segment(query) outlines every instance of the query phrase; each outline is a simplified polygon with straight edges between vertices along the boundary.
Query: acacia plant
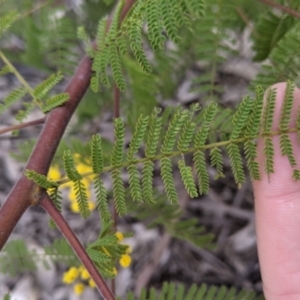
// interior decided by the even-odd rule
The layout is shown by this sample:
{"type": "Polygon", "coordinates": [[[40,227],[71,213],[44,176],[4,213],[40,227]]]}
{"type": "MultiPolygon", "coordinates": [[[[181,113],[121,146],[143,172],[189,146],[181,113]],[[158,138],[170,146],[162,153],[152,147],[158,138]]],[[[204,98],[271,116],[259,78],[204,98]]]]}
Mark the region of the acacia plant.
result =
{"type": "MultiPolygon", "coordinates": [[[[298,0],[273,2],[268,0],[255,1],[255,5],[243,0],[228,1],[216,0],[139,0],[101,1],[96,5],[90,0],[84,4],[93,22],[83,22],[80,26],[66,14],[66,7],[63,7],[64,17],[55,19],[58,3],[50,1],[32,6],[32,1],[26,1],[16,10],[16,1],[3,0],[0,15],[0,35],[4,41],[12,32],[25,41],[26,47],[15,56],[4,48],[0,53],[3,66],[0,72],[2,77],[11,72],[21,84],[0,101],[0,113],[4,113],[18,101],[23,101],[23,109],[16,114],[17,124],[0,130],[1,134],[9,132],[16,133],[26,127],[44,124],[23,171],[0,210],[0,250],[4,246],[20,218],[30,206],[41,206],[51,217],[50,226],[57,226],[88,272],[104,298],[111,300],[116,298],[102,277],[114,277],[114,262],[128,252],[128,247],[119,243],[118,235],[115,235],[118,216],[147,207],[142,213],[157,215],[156,223],[163,224],[171,235],[203,247],[211,244],[213,236],[200,232],[195,220],[181,220],[184,204],[179,201],[172,171],[178,167],[185,190],[192,199],[208,192],[210,184],[206,156],[215,170],[215,179],[223,176],[223,152],[228,154],[235,183],[240,187],[246,179],[242,153],[243,149],[249,177],[254,180],[260,180],[259,166],[256,160],[256,139],[264,139],[265,171],[268,175],[274,173],[273,164],[274,149],[272,137],[279,134],[282,154],[287,156],[293,169],[290,180],[300,180],[300,175],[288,133],[300,131],[300,111],[296,128],[290,127],[294,88],[297,83],[300,61],[298,51],[300,21],[298,0]],[[56,180],[47,175],[70,119],[90,87],[88,100],[108,98],[113,91],[113,100],[89,105],[99,116],[105,105],[112,108],[114,119],[114,142],[109,151],[99,133],[90,137],[90,151],[86,158],[91,170],[81,173],[76,167],[76,154],[67,148],[60,157],[64,161],[65,178],[56,180]],[[222,91],[216,80],[217,69],[235,51],[224,42],[231,40],[234,32],[242,32],[247,27],[251,28],[255,61],[262,62],[261,70],[250,84],[249,92],[234,110],[224,110],[218,103],[218,97],[222,91]],[[72,182],[77,207],[83,218],[89,217],[89,197],[84,180],[92,177],[102,228],[99,238],[85,249],[75,235],[61,213],[61,188],[72,182]],[[180,107],[161,110],[157,98],[169,98],[180,76],[196,59],[205,65],[195,84],[201,95],[201,104],[193,104],[187,110],[180,107]],[[48,71],[58,70],[35,87],[31,87],[14,65],[14,59],[48,71]],[[276,91],[267,87],[279,81],[288,81],[278,131],[272,132],[276,91]],[[154,168],[158,168],[165,190],[164,196],[153,190],[154,168]],[[53,95],[50,91],[63,79],[63,75],[73,75],[64,91],[53,95]],[[74,51],[78,36],[86,54],[75,70],[79,52],[74,51]],[[32,121],[26,121],[27,116],[38,107],[45,117],[32,121]],[[102,176],[107,173],[111,174],[112,194],[104,188],[102,176]],[[125,130],[130,131],[130,141],[126,151],[124,145],[125,130]],[[126,168],[130,181],[126,188],[121,175],[126,168]],[[106,10],[95,15],[95,8],[106,10]]],[[[238,293],[233,289],[202,286],[198,289],[194,286],[187,292],[171,283],[164,286],[159,299],[173,299],[177,288],[177,299],[231,299],[254,299],[255,294],[244,291],[238,293]]],[[[157,291],[151,290],[148,297],[143,289],[140,299],[158,299],[157,291]]],[[[3,249],[13,249],[18,244],[8,244],[3,249]]],[[[134,299],[130,293],[127,299],[134,299]]]]}

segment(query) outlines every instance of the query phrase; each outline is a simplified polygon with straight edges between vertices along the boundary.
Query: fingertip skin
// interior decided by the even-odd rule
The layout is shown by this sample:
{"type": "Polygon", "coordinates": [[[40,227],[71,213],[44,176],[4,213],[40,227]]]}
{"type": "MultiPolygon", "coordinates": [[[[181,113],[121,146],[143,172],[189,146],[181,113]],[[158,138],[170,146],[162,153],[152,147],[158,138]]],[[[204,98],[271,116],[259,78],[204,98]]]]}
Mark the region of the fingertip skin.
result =
{"type": "MultiPolygon", "coordinates": [[[[265,296],[267,300],[300,300],[300,181],[297,182],[292,180],[292,169],[287,157],[282,157],[280,151],[279,136],[274,136],[273,139],[275,153],[274,158],[274,173],[268,177],[264,172],[264,159],[263,151],[264,143],[263,138],[258,140],[258,162],[260,166],[261,180],[253,182],[255,201],[256,223],[258,250],[265,296]]],[[[277,93],[275,115],[273,126],[274,131],[278,130],[278,123],[275,122],[279,120],[281,105],[284,98],[286,83],[278,83],[272,87],[277,89],[277,93]]],[[[292,115],[290,126],[295,128],[297,111],[300,104],[300,90],[296,88],[294,94],[295,98],[293,106],[292,115]]],[[[300,161],[300,147],[296,133],[289,134],[292,144],[296,160],[300,161]]],[[[299,164],[296,168],[300,169],[299,164]]]]}

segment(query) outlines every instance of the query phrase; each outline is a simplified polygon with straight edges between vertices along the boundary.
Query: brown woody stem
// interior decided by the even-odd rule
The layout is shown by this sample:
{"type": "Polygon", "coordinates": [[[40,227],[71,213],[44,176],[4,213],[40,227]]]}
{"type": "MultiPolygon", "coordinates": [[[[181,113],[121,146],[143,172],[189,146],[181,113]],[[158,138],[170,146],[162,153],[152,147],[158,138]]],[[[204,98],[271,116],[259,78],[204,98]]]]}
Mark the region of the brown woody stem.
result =
{"type": "Polygon", "coordinates": [[[59,229],[65,237],[82,263],[85,267],[91,276],[97,286],[103,297],[107,300],[115,300],[115,297],[109,289],[106,283],[100,274],[90,258],[86,252],[84,248],[66,221],[61,214],[57,209],[49,197],[45,192],[39,205],[44,208],[54,221],[59,229]]]}

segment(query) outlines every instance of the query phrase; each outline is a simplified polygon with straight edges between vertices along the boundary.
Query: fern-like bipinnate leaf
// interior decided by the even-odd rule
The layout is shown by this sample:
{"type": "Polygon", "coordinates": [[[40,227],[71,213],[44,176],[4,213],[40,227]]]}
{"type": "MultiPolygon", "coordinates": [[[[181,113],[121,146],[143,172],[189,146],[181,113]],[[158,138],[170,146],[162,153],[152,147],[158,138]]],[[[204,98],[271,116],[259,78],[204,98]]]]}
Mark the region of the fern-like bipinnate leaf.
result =
{"type": "Polygon", "coordinates": [[[36,87],[34,88],[33,93],[34,97],[38,100],[39,100],[45,96],[46,96],[49,91],[58,83],[63,79],[63,77],[62,73],[58,72],[59,73],[53,74],[50,76],[36,87]]]}
{"type": "Polygon", "coordinates": [[[46,100],[46,101],[45,105],[42,105],[42,110],[44,113],[48,112],[57,107],[62,105],[69,100],[69,94],[67,93],[63,93],[54,96],[46,100]]]}
{"type": "Polygon", "coordinates": [[[109,49],[109,60],[111,67],[114,79],[118,88],[121,90],[119,91],[124,91],[126,87],[125,81],[124,78],[122,71],[120,55],[119,55],[117,47],[115,44],[111,43],[109,49]]]}
{"type": "Polygon", "coordinates": [[[190,14],[195,17],[200,18],[204,13],[205,5],[203,0],[185,0],[181,2],[184,2],[190,14]]]}
{"type": "Polygon", "coordinates": [[[223,172],[223,160],[222,156],[221,149],[217,147],[214,147],[210,152],[211,164],[216,170],[217,172],[213,179],[216,179],[221,178],[225,176],[223,172]]]}
{"type": "Polygon", "coordinates": [[[16,11],[12,11],[0,17],[0,36],[14,23],[19,16],[19,13],[16,11]]]}
{"type": "Polygon", "coordinates": [[[44,188],[45,189],[57,188],[58,186],[58,184],[52,181],[47,179],[47,177],[32,170],[26,170],[25,172],[25,176],[29,179],[33,180],[36,184],[44,188]]]}
{"type": "MultiPolygon", "coordinates": [[[[293,152],[293,150],[292,143],[288,134],[284,133],[288,131],[290,122],[293,103],[294,97],[294,91],[295,87],[293,83],[289,81],[288,80],[285,92],[284,99],[282,104],[280,117],[279,122],[279,128],[283,133],[280,137],[280,143],[281,153],[283,156],[287,156],[291,166],[294,167],[297,165],[293,152]]],[[[294,177],[297,178],[297,176],[294,177]]]]}
{"type": "Polygon", "coordinates": [[[125,130],[124,128],[124,124],[121,118],[117,118],[114,122],[115,122],[115,128],[114,132],[115,138],[115,142],[112,151],[111,160],[111,164],[114,168],[111,173],[113,181],[113,194],[116,208],[117,212],[121,215],[126,214],[127,211],[125,199],[125,190],[123,182],[121,175],[121,171],[119,169],[123,160],[123,147],[125,130]]]}
{"type": "MultiPolygon", "coordinates": [[[[134,162],[135,160],[134,156],[137,152],[143,139],[148,124],[148,120],[149,118],[150,117],[141,115],[137,122],[133,136],[129,146],[127,157],[128,162],[134,162]]],[[[128,166],[129,180],[131,195],[133,199],[137,201],[141,201],[142,199],[142,191],[139,177],[139,173],[136,166],[132,164],[128,166]]]]}
{"type": "MultiPolygon", "coordinates": [[[[57,209],[61,212],[62,210],[62,196],[58,188],[52,188],[48,190],[48,194],[50,198],[54,204],[57,209]]],[[[55,229],[56,227],[56,225],[53,219],[50,219],[48,223],[48,224],[51,229],[55,229]]]]}
{"type": "Polygon", "coordinates": [[[170,4],[171,0],[160,1],[161,9],[161,14],[164,26],[168,35],[172,41],[173,40],[176,43],[180,42],[179,41],[178,30],[175,18],[173,12],[173,7],[171,3],[170,4]]]}
{"type": "Polygon", "coordinates": [[[245,97],[240,104],[236,112],[233,117],[232,121],[233,123],[233,129],[229,138],[233,141],[239,138],[243,129],[244,129],[246,123],[251,112],[252,106],[254,102],[249,98],[251,97],[245,97]]]}
{"type": "Polygon", "coordinates": [[[79,173],[75,167],[74,160],[70,150],[68,150],[64,152],[63,161],[64,159],[64,167],[68,178],[73,182],[73,186],[75,193],[78,206],[80,212],[83,218],[87,218],[88,217],[90,213],[88,201],[87,191],[85,186],[83,182],[81,182],[82,177],[79,173]]]}
{"type": "Polygon", "coordinates": [[[261,85],[265,89],[269,86],[279,82],[290,80],[294,81],[298,83],[299,81],[299,75],[298,71],[300,67],[300,63],[298,55],[298,47],[300,42],[300,38],[298,33],[300,29],[300,24],[296,23],[295,25],[290,28],[280,40],[274,48],[269,57],[269,60],[262,66],[261,71],[257,75],[255,79],[251,82],[251,86],[261,85]]]}
{"type": "Polygon", "coordinates": [[[82,181],[80,180],[76,180],[78,181],[74,181],[73,186],[75,193],[78,206],[80,212],[82,217],[85,218],[87,218],[90,214],[89,206],[88,201],[87,191],[86,187],[82,181]]]}
{"type": "Polygon", "coordinates": [[[212,122],[217,111],[217,107],[216,103],[211,103],[206,109],[203,116],[203,122],[201,127],[197,134],[195,136],[194,141],[195,147],[199,149],[203,148],[207,139],[209,132],[210,126],[212,122]]]}
{"type": "MultiPolygon", "coordinates": [[[[275,108],[276,92],[274,89],[269,88],[267,92],[266,100],[266,104],[265,104],[262,116],[262,132],[267,135],[271,133],[272,127],[275,108]]],[[[274,164],[274,148],[272,139],[269,137],[267,137],[263,140],[265,140],[264,150],[265,158],[265,171],[268,176],[272,173],[274,173],[273,162],[274,164]]]]}
{"type": "Polygon", "coordinates": [[[294,96],[295,85],[290,81],[288,81],[286,87],[283,103],[282,104],[280,117],[279,124],[279,129],[282,131],[286,131],[288,130],[291,117],[291,113],[293,104],[294,96]]]}
{"type": "Polygon", "coordinates": [[[244,172],[243,167],[242,159],[238,145],[231,143],[227,145],[227,147],[228,153],[232,169],[235,180],[238,185],[239,189],[240,188],[242,184],[246,181],[244,172]]]}
{"type": "Polygon", "coordinates": [[[152,183],[153,179],[154,164],[152,160],[155,156],[157,149],[158,143],[160,136],[162,125],[162,118],[158,116],[161,110],[156,107],[153,112],[150,116],[148,124],[148,129],[146,145],[145,154],[147,160],[144,164],[142,172],[142,177],[143,197],[148,203],[153,202],[153,190],[152,183]]]}
{"type": "Polygon", "coordinates": [[[30,250],[23,240],[12,240],[7,243],[4,247],[1,253],[0,260],[0,274],[8,274],[13,277],[21,275],[19,273],[34,271],[37,269],[37,262],[42,262],[45,266],[49,265],[49,262],[53,262],[64,263],[70,266],[79,265],[78,259],[71,248],[68,243],[65,239],[59,239],[54,241],[52,245],[45,246],[44,253],[34,250],[30,250]]]}
{"type": "MultiPolygon", "coordinates": [[[[145,288],[142,289],[139,296],[138,296],[137,300],[209,300],[239,300],[243,299],[248,300],[264,300],[263,295],[257,295],[255,292],[244,289],[240,291],[234,288],[229,288],[225,286],[218,287],[216,286],[209,286],[206,284],[202,284],[199,288],[196,284],[192,284],[188,289],[184,284],[177,284],[170,282],[164,282],[160,291],[153,288],[151,288],[147,297],[147,292],[145,288]]],[[[131,300],[135,299],[131,292],[127,294],[127,300],[131,300]]]]}
{"type": "Polygon", "coordinates": [[[172,204],[177,203],[178,203],[178,197],[174,182],[173,176],[172,173],[172,164],[169,158],[165,157],[164,156],[161,160],[161,175],[165,189],[166,193],[168,198],[172,204]]]}
{"type": "Polygon", "coordinates": [[[191,198],[195,198],[199,195],[198,194],[194,181],[191,167],[185,165],[185,164],[184,160],[180,160],[178,163],[179,168],[182,180],[187,191],[191,198]]]}
{"type": "Polygon", "coordinates": [[[194,154],[193,159],[199,182],[198,181],[200,194],[204,194],[208,192],[209,186],[209,177],[208,172],[206,166],[205,154],[204,151],[200,150],[197,150],[194,154]]]}
{"type": "Polygon", "coordinates": [[[253,49],[255,52],[254,61],[261,61],[267,58],[273,49],[280,40],[290,28],[294,25],[295,21],[292,16],[287,16],[283,14],[279,15],[270,11],[265,14],[261,14],[260,18],[257,23],[254,30],[253,36],[254,38],[253,49]]]}
{"type": "Polygon", "coordinates": [[[10,67],[6,65],[4,66],[0,69],[0,76],[6,75],[7,74],[11,72],[10,68],[8,68],[10,67]]]}
{"type": "Polygon", "coordinates": [[[0,274],[9,274],[12,278],[18,275],[22,272],[35,271],[37,267],[35,263],[34,255],[32,255],[23,240],[12,240],[5,245],[2,251],[2,255],[0,257],[0,274]]]}
{"type": "Polygon", "coordinates": [[[137,152],[140,147],[142,141],[145,134],[148,123],[149,117],[147,116],[140,115],[140,116],[136,124],[134,133],[133,134],[129,147],[127,157],[128,161],[132,161],[134,160],[134,156],[137,152]]]}
{"type": "Polygon", "coordinates": [[[182,125],[182,129],[181,134],[178,140],[177,147],[181,152],[186,152],[189,147],[193,137],[196,126],[196,123],[192,121],[194,112],[197,110],[198,110],[198,105],[197,105],[192,108],[192,112],[190,114],[189,112],[189,117],[187,117],[184,121],[182,125]]]}
{"type": "Polygon", "coordinates": [[[189,115],[189,111],[187,110],[182,111],[179,109],[177,109],[169,125],[165,135],[161,151],[164,155],[170,155],[173,149],[176,142],[176,137],[179,132],[180,131],[185,120],[189,115]]]}
{"type": "Polygon", "coordinates": [[[260,180],[259,167],[258,163],[255,160],[257,156],[257,154],[256,145],[254,141],[246,141],[244,147],[245,152],[245,156],[247,160],[247,165],[249,172],[250,178],[253,180],[260,180]]]}
{"type": "Polygon", "coordinates": [[[82,177],[76,169],[75,166],[74,160],[72,154],[70,150],[68,150],[64,152],[63,158],[64,162],[64,166],[67,176],[70,180],[74,182],[82,179],[82,177]]]}
{"type": "Polygon", "coordinates": [[[154,50],[158,50],[163,49],[165,40],[165,38],[162,34],[163,27],[161,21],[158,17],[160,13],[159,8],[159,4],[160,0],[152,0],[154,1],[149,1],[149,2],[146,7],[146,14],[148,25],[148,31],[149,40],[151,45],[154,50]]]}
{"type": "Polygon", "coordinates": [[[13,90],[4,98],[3,103],[0,103],[0,114],[1,114],[10,107],[16,102],[26,95],[27,91],[24,87],[19,87],[13,90]]]}

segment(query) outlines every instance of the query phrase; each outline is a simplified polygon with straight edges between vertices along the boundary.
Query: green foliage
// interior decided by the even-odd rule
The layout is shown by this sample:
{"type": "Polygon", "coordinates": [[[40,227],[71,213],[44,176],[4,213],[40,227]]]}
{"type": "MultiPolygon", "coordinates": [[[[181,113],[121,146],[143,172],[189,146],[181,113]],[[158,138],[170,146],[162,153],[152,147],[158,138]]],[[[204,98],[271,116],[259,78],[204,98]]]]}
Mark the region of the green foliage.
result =
{"type": "Polygon", "coordinates": [[[42,105],[42,111],[45,113],[50,111],[56,107],[61,105],[65,103],[65,102],[69,100],[69,94],[67,93],[63,93],[54,96],[46,100],[45,106],[43,107],[42,105]]]}
{"type": "Polygon", "coordinates": [[[74,184],[73,188],[74,188],[79,210],[83,218],[87,218],[88,217],[90,213],[89,209],[87,191],[85,186],[83,182],[81,182],[82,177],[78,172],[75,167],[74,162],[74,160],[70,151],[65,151],[64,156],[63,155],[65,170],[68,177],[74,184]]]}
{"type": "Polygon", "coordinates": [[[234,288],[230,288],[223,286],[219,287],[215,286],[209,286],[206,284],[202,284],[199,288],[194,284],[187,288],[182,284],[175,285],[174,283],[170,282],[164,282],[161,290],[159,291],[152,288],[150,290],[148,296],[145,288],[142,289],[139,297],[134,299],[134,295],[130,292],[127,296],[127,300],[131,300],[135,299],[142,300],[157,300],[155,299],[164,300],[207,300],[205,299],[214,300],[223,300],[227,299],[236,300],[242,299],[253,300],[262,300],[265,298],[261,295],[257,295],[253,292],[244,289],[240,291],[234,288]]]}
{"type": "Polygon", "coordinates": [[[102,152],[101,137],[98,135],[94,135],[92,141],[92,150],[91,148],[92,165],[93,171],[96,175],[94,179],[94,185],[96,196],[97,207],[99,211],[101,218],[105,223],[109,221],[111,217],[110,214],[107,202],[107,193],[99,174],[103,171],[103,156],[102,152]]]}
{"type": "Polygon", "coordinates": [[[16,102],[20,100],[23,96],[24,97],[27,92],[25,88],[24,87],[20,87],[13,90],[7,95],[3,101],[3,103],[0,103],[0,114],[1,114],[16,102]]]}
{"type": "Polygon", "coordinates": [[[0,51],[0,56],[6,65],[1,71],[2,75],[8,72],[12,72],[17,78],[24,87],[19,87],[13,90],[8,94],[0,105],[0,115],[6,110],[10,108],[15,103],[23,98],[27,93],[31,95],[32,99],[30,102],[23,102],[23,108],[18,111],[15,117],[17,121],[23,121],[36,106],[36,105],[40,107],[44,113],[45,113],[64,103],[69,99],[68,93],[58,94],[54,96],[49,99],[43,99],[48,93],[63,77],[61,73],[54,74],[44,81],[37,86],[36,88],[32,89],[13,65],[9,61],[5,55],[0,51]]]}
{"type": "MultiPolygon", "coordinates": [[[[107,172],[111,173],[113,189],[113,196],[118,214],[122,215],[127,212],[125,197],[125,187],[122,177],[122,169],[126,167],[129,175],[129,189],[133,200],[138,201],[154,202],[153,195],[153,179],[154,161],[160,161],[160,173],[167,197],[172,204],[179,202],[172,171],[176,168],[172,163],[178,157],[177,163],[184,186],[191,198],[198,197],[198,191],[194,181],[198,181],[199,194],[204,194],[208,192],[210,184],[210,177],[207,170],[206,152],[209,152],[212,166],[216,168],[215,179],[223,176],[222,151],[227,150],[234,178],[239,188],[246,180],[241,150],[242,145],[244,149],[248,168],[251,178],[260,179],[259,168],[257,161],[256,138],[264,138],[265,171],[268,176],[273,172],[274,148],[272,138],[274,134],[280,135],[281,154],[288,158],[292,167],[296,167],[296,160],[288,133],[290,132],[289,123],[293,102],[294,84],[288,83],[281,109],[280,125],[278,130],[273,128],[276,93],[276,89],[268,89],[264,108],[262,88],[258,87],[256,96],[254,100],[246,96],[231,119],[233,130],[218,143],[214,138],[212,142],[208,139],[220,117],[217,113],[219,108],[215,103],[211,103],[203,112],[199,112],[197,104],[190,110],[175,109],[168,114],[170,121],[166,116],[164,123],[162,117],[158,115],[160,110],[155,109],[149,117],[141,115],[135,127],[125,158],[124,148],[125,125],[121,118],[115,119],[115,141],[111,152],[110,163],[104,165],[101,139],[99,135],[93,136],[91,158],[93,171],[95,178],[94,184],[97,198],[97,204],[101,217],[105,222],[109,221],[110,216],[107,204],[107,192],[101,179],[101,174],[107,172]],[[192,153],[196,176],[192,171],[192,167],[187,164],[184,157],[192,153]],[[141,158],[136,157],[137,152],[145,146],[145,157],[141,158]],[[141,172],[137,166],[144,165],[141,172]],[[258,132],[261,126],[262,131],[258,132]]],[[[67,176],[75,185],[75,190],[80,211],[85,217],[89,215],[86,189],[81,180],[92,173],[81,174],[77,171],[70,151],[64,151],[64,163],[67,176]]],[[[42,182],[46,178],[42,177],[34,180],[40,180],[43,187],[48,188],[53,187],[53,183],[42,182]]],[[[298,178],[299,171],[293,169],[293,177],[298,178]]],[[[221,121],[228,123],[226,118],[221,121]]]]}
{"type": "Polygon", "coordinates": [[[295,24],[295,20],[293,17],[289,16],[283,14],[279,15],[269,11],[267,14],[261,15],[259,20],[254,31],[254,42],[253,49],[256,53],[254,60],[257,61],[261,61],[267,58],[276,45],[284,36],[289,29],[295,24]]]}
{"type": "Polygon", "coordinates": [[[10,68],[8,67],[10,66],[5,65],[5,66],[1,68],[0,72],[0,76],[2,76],[11,72],[10,68]]]}
{"type": "Polygon", "coordinates": [[[20,14],[16,11],[12,11],[2,16],[0,16],[0,36],[15,22],[19,15],[20,14]]]}
{"type": "MultiPolygon", "coordinates": [[[[48,192],[50,198],[54,204],[57,209],[61,212],[62,210],[62,197],[60,191],[59,192],[58,188],[51,188],[53,189],[49,189],[48,192]]],[[[53,219],[50,219],[49,222],[49,227],[52,229],[56,228],[56,226],[53,219]]]]}
{"type": "Polygon", "coordinates": [[[53,1],[42,2],[36,1],[24,1],[13,0],[5,1],[1,6],[1,12],[6,16],[9,12],[14,11],[17,6],[18,10],[18,18],[9,31],[17,36],[20,40],[25,41],[24,46],[17,53],[9,51],[5,53],[15,60],[49,71],[57,68],[65,73],[70,73],[78,62],[79,54],[76,47],[77,37],[76,30],[77,26],[74,18],[68,11],[67,6],[57,5],[53,5],[53,1]]]}
{"type": "Polygon", "coordinates": [[[40,99],[46,96],[51,89],[59,82],[63,79],[63,77],[62,73],[58,72],[57,74],[53,74],[48,78],[41,83],[36,87],[34,88],[33,93],[33,94],[36,99],[40,99]]]}
{"type": "Polygon", "coordinates": [[[296,23],[295,25],[290,27],[289,29],[284,35],[278,42],[271,52],[269,56],[269,61],[264,64],[260,73],[256,77],[252,84],[253,87],[258,84],[262,85],[263,88],[267,88],[268,86],[276,83],[277,82],[286,81],[288,80],[295,81],[298,85],[299,81],[298,69],[299,71],[300,63],[298,57],[298,50],[297,50],[300,40],[298,35],[300,24],[296,23]]]}
{"type": "Polygon", "coordinates": [[[47,268],[49,268],[49,262],[56,262],[63,263],[69,265],[78,265],[78,260],[73,251],[66,240],[62,239],[59,239],[54,241],[52,245],[45,246],[43,254],[40,251],[29,249],[23,240],[12,240],[7,243],[4,247],[1,253],[0,260],[0,273],[4,274],[8,274],[13,277],[17,276],[21,273],[31,271],[35,271],[37,268],[37,263],[41,263],[47,268]]]}
{"type": "Polygon", "coordinates": [[[9,294],[5,294],[3,300],[10,300],[11,298],[9,294]]]}
{"type": "Polygon", "coordinates": [[[115,262],[120,259],[122,255],[126,254],[128,250],[128,246],[126,245],[120,244],[117,238],[113,232],[113,227],[112,229],[113,222],[108,222],[103,225],[101,231],[97,240],[90,244],[88,246],[86,250],[89,255],[97,268],[102,275],[107,278],[114,278],[116,274],[114,271],[115,267],[115,262]]]}
{"type": "Polygon", "coordinates": [[[30,170],[26,170],[25,172],[25,176],[29,179],[33,180],[36,184],[44,188],[45,189],[50,189],[58,187],[58,184],[52,181],[49,181],[46,176],[39,174],[34,171],[30,170]]]}
{"type": "MultiPolygon", "coordinates": [[[[249,1],[239,0],[230,1],[222,0],[205,1],[195,0],[138,0],[121,24],[120,20],[125,1],[118,1],[112,17],[106,18],[103,8],[107,5],[114,5],[117,1],[87,1],[81,6],[100,16],[100,21],[94,17],[90,24],[77,30],[73,19],[64,7],[60,12],[55,8],[39,9],[39,15],[33,11],[28,18],[22,18],[15,12],[7,13],[8,9],[4,8],[0,18],[0,35],[10,26],[13,34],[26,41],[26,46],[21,52],[21,61],[41,68],[69,72],[74,64],[78,62],[77,33],[92,61],[91,89],[95,92],[101,91],[99,108],[91,101],[92,112],[87,113],[86,119],[104,109],[104,98],[110,98],[110,85],[113,81],[122,93],[121,110],[124,120],[120,118],[115,119],[115,140],[113,146],[96,134],[86,146],[78,139],[71,148],[65,143],[61,148],[57,157],[63,156],[67,179],[73,182],[79,208],[83,217],[87,217],[89,213],[87,192],[82,179],[93,174],[97,206],[102,220],[102,232],[98,240],[88,246],[88,253],[104,276],[112,278],[114,262],[127,248],[118,244],[111,230],[111,214],[109,210],[110,192],[106,190],[103,180],[104,173],[110,173],[112,180],[112,194],[117,213],[122,216],[128,212],[143,220],[154,215],[151,225],[162,225],[171,235],[200,247],[211,246],[213,236],[205,234],[205,230],[193,219],[185,219],[183,212],[179,207],[174,172],[178,172],[189,197],[196,198],[209,191],[211,175],[207,167],[209,163],[215,169],[215,180],[223,176],[223,155],[227,152],[235,181],[239,187],[245,182],[247,169],[252,179],[259,180],[261,176],[257,159],[256,139],[263,139],[264,171],[269,177],[274,171],[274,154],[273,135],[279,135],[281,154],[287,157],[293,169],[291,179],[300,180],[300,174],[289,134],[296,130],[300,141],[300,109],[298,113],[296,129],[290,127],[294,88],[299,82],[299,21],[281,12],[268,12],[258,4],[254,6],[249,1]],[[245,96],[235,111],[216,104],[223,90],[219,83],[219,67],[235,54],[236,38],[235,33],[254,22],[253,37],[254,60],[264,61],[261,71],[251,83],[256,93],[245,96]],[[165,109],[162,114],[156,99],[174,99],[174,89],[182,80],[182,75],[196,59],[199,63],[193,86],[200,94],[202,111],[197,104],[188,108],[165,109]],[[281,109],[278,129],[274,126],[276,90],[268,88],[264,99],[264,91],[271,83],[289,80],[281,109]],[[92,172],[80,174],[76,168],[71,151],[65,149],[72,149],[72,153],[81,153],[92,165],[92,172]],[[157,199],[153,188],[154,166],[164,185],[166,197],[169,201],[157,199]],[[132,132],[128,150],[124,149],[125,132],[128,124],[132,132]],[[92,47],[91,36],[95,36],[96,47],[92,47]],[[133,204],[126,200],[127,188],[133,204]],[[128,184],[124,179],[125,169],[128,174],[128,184]],[[128,84],[131,88],[124,93],[128,84]]],[[[0,75],[14,73],[25,87],[14,89],[0,104],[0,114],[29,93],[33,101],[26,101],[17,115],[17,120],[23,120],[37,104],[45,113],[69,100],[66,93],[47,98],[50,91],[62,78],[62,72],[54,74],[33,89],[26,85],[17,72],[7,63],[0,71],[0,75]]],[[[143,290],[140,299],[255,299],[255,294],[222,287],[192,286],[187,292],[182,285],[165,284],[161,292],[143,290]]],[[[62,207],[59,188],[62,182],[54,182],[28,169],[25,175],[46,190],[58,209],[62,207]]],[[[29,4],[20,3],[20,11],[27,11],[29,4]]],[[[291,7],[299,8],[297,1],[290,1],[291,7]]],[[[28,251],[16,244],[15,251],[19,247],[28,257],[28,251]]],[[[28,268],[35,268],[33,258],[28,264],[28,268]]],[[[10,59],[10,54],[3,50],[10,59]]]]}
{"type": "MultiPolygon", "coordinates": [[[[35,249],[29,249],[23,240],[13,240],[8,242],[2,250],[0,258],[0,273],[4,274],[8,274],[13,277],[20,275],[20,273],[32,271],[36,271],[38,264],[43,264],[45,268],[49,269],[51,267],[50,262],[64,264],[70,267],[73,266],[79,266],[80,263],[69,244],[65,239],[57,239],[50,245],[44,246],[44,250],[42,251],[35,249]]],[[[127,245],[120,244],[112,229],[112,222],[108,222],[102,229],[97,240],[87,246],[87,251],[96,266],[103,275],[108,278],[113,278],[115,275],[113,271],[115,265],[115,261],[119,259],[122,255],[127,253],[128,249],[127,245]]]]}
{"type": "Polygon", "coordinates": [[[213,248],[215,236],[213,234],[207,233],[204,227],[200,225],[196,218],[184,218],[184,212],[178,204],[174,204],[166,203],[165,197],[155,194],[154,203],[145,203],[138,207],[137,208],[135,202],[128,200],[129,204],[130,215],[142,220],[148,224],[148,227],[163,226],[166,231],[173,237],[190,243],[198,247],[213,248]]]}

